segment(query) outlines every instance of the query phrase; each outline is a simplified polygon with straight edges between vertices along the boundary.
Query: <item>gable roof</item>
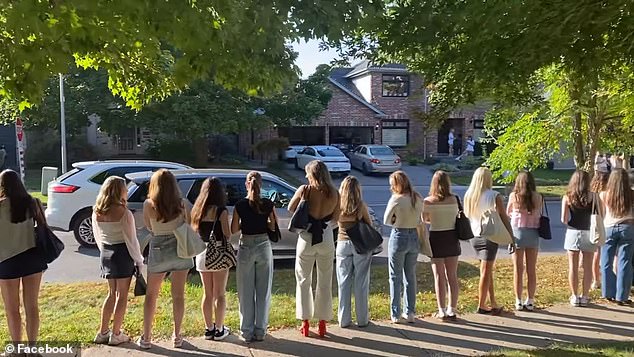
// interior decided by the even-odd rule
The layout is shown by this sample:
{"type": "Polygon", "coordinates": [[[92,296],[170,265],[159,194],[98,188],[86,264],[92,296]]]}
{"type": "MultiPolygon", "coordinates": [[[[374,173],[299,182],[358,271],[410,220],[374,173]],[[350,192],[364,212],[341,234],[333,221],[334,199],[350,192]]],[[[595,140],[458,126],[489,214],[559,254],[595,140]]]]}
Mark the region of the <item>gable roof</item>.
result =
{"type": "Polygon", "coordinates": [[[407,69],[405,65],[394,63],[390,63],[381,65],[377,65],[368,60],[362,60],[362,61],[353,66],[353,68],[346,74],[345,78],[352,78],[364,74],[371,72],[379,72],[402,73],[408,73],[407,69]]]}
{"type": "Polygon", "coordinates": [[[353,84],[351,79],[347,78],[347,74],[349,74],[354,68],[333,68],[328,78],[331,83],[335,86],[349,95],[360,103],[368,108],[380,116],[386,116],[386,114],[378,108],[371,103],[365,100],[354,84],[353,84]]]}

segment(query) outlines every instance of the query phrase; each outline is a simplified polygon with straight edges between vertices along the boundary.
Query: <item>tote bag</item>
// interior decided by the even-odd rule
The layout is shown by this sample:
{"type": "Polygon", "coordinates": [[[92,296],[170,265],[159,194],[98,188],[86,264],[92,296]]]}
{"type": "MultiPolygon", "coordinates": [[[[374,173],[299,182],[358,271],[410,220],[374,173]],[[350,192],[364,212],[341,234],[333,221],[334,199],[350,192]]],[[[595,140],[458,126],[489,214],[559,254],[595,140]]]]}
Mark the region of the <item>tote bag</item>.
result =
{"type": "Polygon", "coordinates": [[[310,189],[306,185],[301,200],[291,218],[289,224],[288,230],[292,232],[299,233],[304,231],[308,229],[309,223],[309,212],[308,197],[304,197],[305,195],[308,196],[305,191],[310,189]]]}
{"type": "Polygon", "coordinates": [[[605,244],[606,240],[606,235],[603,218],[599,205],[598,200],[598,195],[594,194],[593,197],[592,209],[592,213],[590,217],[590,239],[591,243],[597,245],[601,246],[605,244]]]}
{"type": "Polygon", "coordinates": [[[431,258],[433,257],[433,255],[426,226],[423,222],[422,222],[417,225],[416,229],[419,241],[419,253],[431,258]]]}
{"type": "Polygon", "coordinates": [[[206,245],[197,232],[194,231],[190,224],[184,222],[181,226],[177,227],[173,232],[176,238],[177,242],[177,253],[178,257],[186,259],[188,258],[192,258],[206,250],[206,245]]]}
{"type": "Polygon", "coordinates": [[[382,246],[383,240],[382,236],[379,232],[362,220],[358,220],[355,224],[346,230],[347,233],[355,249],[358,254],[366,254],[375,252],[379,246],[382,246]]]}
{"type": "Polygon", "coordinates": [[[500,245],[506,245],[514,243],[510,233],[504,224],[501,217],[495,207],[487,210],[483,213],[481,222],[482,230],[481,236],[492,242],[496,243],[500,245]]]}
{"type": "Polygon", "coordinates": [[[552,239],[552,235],[551,231],[549,214],[548,213],[548,209],[543,196],[542,194],[542,214],[540,217],[539,224],[538,232],[539,236],[540,237],[546,240],[550,240],[552,239]],[[546,216],[543,215],[544,209],[546,213],[546,216]]]}
{"type": "Polygon", "coordinates": [[[215,227],[220,215],[218,214],[213,224],[209,241],[206,245],[205,252],[205,268],[211,271],[220,271],[232,268],[237,265],[237,259],[236,254],[232,246],[228,243],[227,239],[223,236],[221,245],[217,245],[217,238],[215,235],[215,227]]]}
{"type": "Polygon", "coordinates": [[[455,226],[456,234],[459,240],[463,240],[467,241],[475,237],[472,231],[469,219],[464,215],[463,207],[458,196],[456,194],[456,198],[459,210],[457,217],[456,215],[455,226]]]}

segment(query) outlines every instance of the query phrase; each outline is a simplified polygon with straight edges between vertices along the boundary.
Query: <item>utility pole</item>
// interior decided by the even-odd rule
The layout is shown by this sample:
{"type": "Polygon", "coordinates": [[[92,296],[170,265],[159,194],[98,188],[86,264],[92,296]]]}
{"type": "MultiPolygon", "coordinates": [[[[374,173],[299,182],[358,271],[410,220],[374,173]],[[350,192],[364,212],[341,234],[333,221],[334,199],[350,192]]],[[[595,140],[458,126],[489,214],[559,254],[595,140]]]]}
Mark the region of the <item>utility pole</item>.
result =
{"type": "Polygon", "coordinates": [[[61,131],[60,136],[61,134],[61,173],[63,174],[67,172],[67,161],[66,138],[66,131],[65,112],[64,101],[65,103],[64,92],[64,85],[63,74],[60,73],[59,76],[60,100],[60,113],[61,123],[60,127],[61,131]]]}

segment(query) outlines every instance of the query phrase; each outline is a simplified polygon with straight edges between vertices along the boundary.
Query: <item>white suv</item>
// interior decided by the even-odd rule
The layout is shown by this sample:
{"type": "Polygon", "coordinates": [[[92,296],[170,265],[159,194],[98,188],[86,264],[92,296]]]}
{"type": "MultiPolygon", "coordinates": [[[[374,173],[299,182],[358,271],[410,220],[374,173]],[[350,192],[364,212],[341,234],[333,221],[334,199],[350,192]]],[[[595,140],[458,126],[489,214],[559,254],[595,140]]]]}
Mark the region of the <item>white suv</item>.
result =
{"type": "Polygon", "coordinates": [[[138,172],[155,171],[162,168],[169,169],[189,169],[190,167],[177,163],[157,161],[117,160],[101,161],[81,162],[73,164],[74,169],[59,177],[48,184],[48,201],[45,213],[48,224],[55,229],[65,231],[73,231],[75,238],[82,246],[95,247],[96,245],[92,232],[92,226],[91,221],[92,209],[101,186],[107,177],[112,176],[125,177],[126,174],[138,172]]]}

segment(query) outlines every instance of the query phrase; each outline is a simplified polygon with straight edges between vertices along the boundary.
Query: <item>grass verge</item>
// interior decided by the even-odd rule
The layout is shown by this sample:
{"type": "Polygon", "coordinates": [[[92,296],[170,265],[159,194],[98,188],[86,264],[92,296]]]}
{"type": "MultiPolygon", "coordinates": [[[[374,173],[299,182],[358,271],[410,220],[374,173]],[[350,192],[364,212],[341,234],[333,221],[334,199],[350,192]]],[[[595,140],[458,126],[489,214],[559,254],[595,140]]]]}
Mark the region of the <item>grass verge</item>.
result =
{"type": "Polygon", "coordinates": [[[590,356],[617,357],[634,356],[634,341],[630,342],[615,342],[592,345],[565,345],[555,344],[548,348],[525,351],[521,350],[503,350],[488,355],[491,356],[521,357],[567,357],[590,356]]]}
{"type": "MultiPolygon", "coordinates": [[[[41,340],[56,340],[90,342],[98,328],[101,305],[107,291],[106,283],[73,283],[69,284],[45,284],[42,288],[40,300],[41,328],[41,340]]],[[[538,259],[538,294],[535,300],[539,309],[567,301],[569,294],[567,287],[567,260],[565,256],[549,256],[538,259]]],[[[293,269],[275,270],[273,281],[273,293],[270,314],[270,328],[275,329],[297,326],[298,322],[295,318],[295,278],[293,269]]],[[[386,320],[390,318],[388,269],[386,265],[373,265],[371,276],[370,315],[372,320],[386,320]]],[[[204,327],[200,307],[202,293],[198,277],[192,276],[187,286],[186,297],[186,310],[182,332],[187,336],[199,336],[204,327]]],[[[459,266],[461,289],[458,309],[462,314],[476,310],[479,267],[476,262],[461,262],[459,266]]],[[[431,269],[429,263],[419,263],[417,271],[418,292],[417,297],[417,307],[419,314],[427,316],[435,311],[436,306],[431,269]]],[[[496,294],[499,302],[504,304],[511,310],[514,302],[512,283],[513,270],[510,258],[498,260],[496,271],[496,294]]],[[[172,332],[172,314],[169,282],[165,282],[161,290],[155,324],[155,333],[157,337],[168,338],[172,332]]],[[[130,294],[128,310],[123,328],[133,336],[139,336],[142,328],[143,300],[130,294]]],[[[227,293],[227,313],[226,324],[236,331],[238,324],[238,304],[234,272],[230,275],[227,293]]],[[[8,340],[6,328],[0,328],[0,340],[8,340]]],[[[333,295],[337,294],[336,280],[333,276],[333,295]]],[[[0,321],[5,321],[4,309],[0,310],[0,321]]],[[[336,296],[333,302],[333,312],[336,317],[336,296]]]]}
{"type": "MultiPolygon", "coordinates": [[[[565,194],[567,182],[559,181],[554,179],[542,180],[538,180],[536,177],[537,191],[541,193],[546,197],[555,197],[560,198],[565,194]]],[[[469,186],[472,176],[472,172],[465,172],[463,171],[450,174],[452,184],[464,186],[469,186]]],[[[501,183],[493,183],[497,186],[505,186],[501,183]]],[[[504,194],[504,187],[498,191],[504,194]]],[[[562,176],[563,178],[563,174],[559,173],[557,174],[562,176]]],[[[553,172],[549,170],[545,170],[543,171],[553,172]]],[[[569,170],[560,170],[564,172],[569,170]]],[[[572,174],[568,174],[568,178],[572,174]]]]}

